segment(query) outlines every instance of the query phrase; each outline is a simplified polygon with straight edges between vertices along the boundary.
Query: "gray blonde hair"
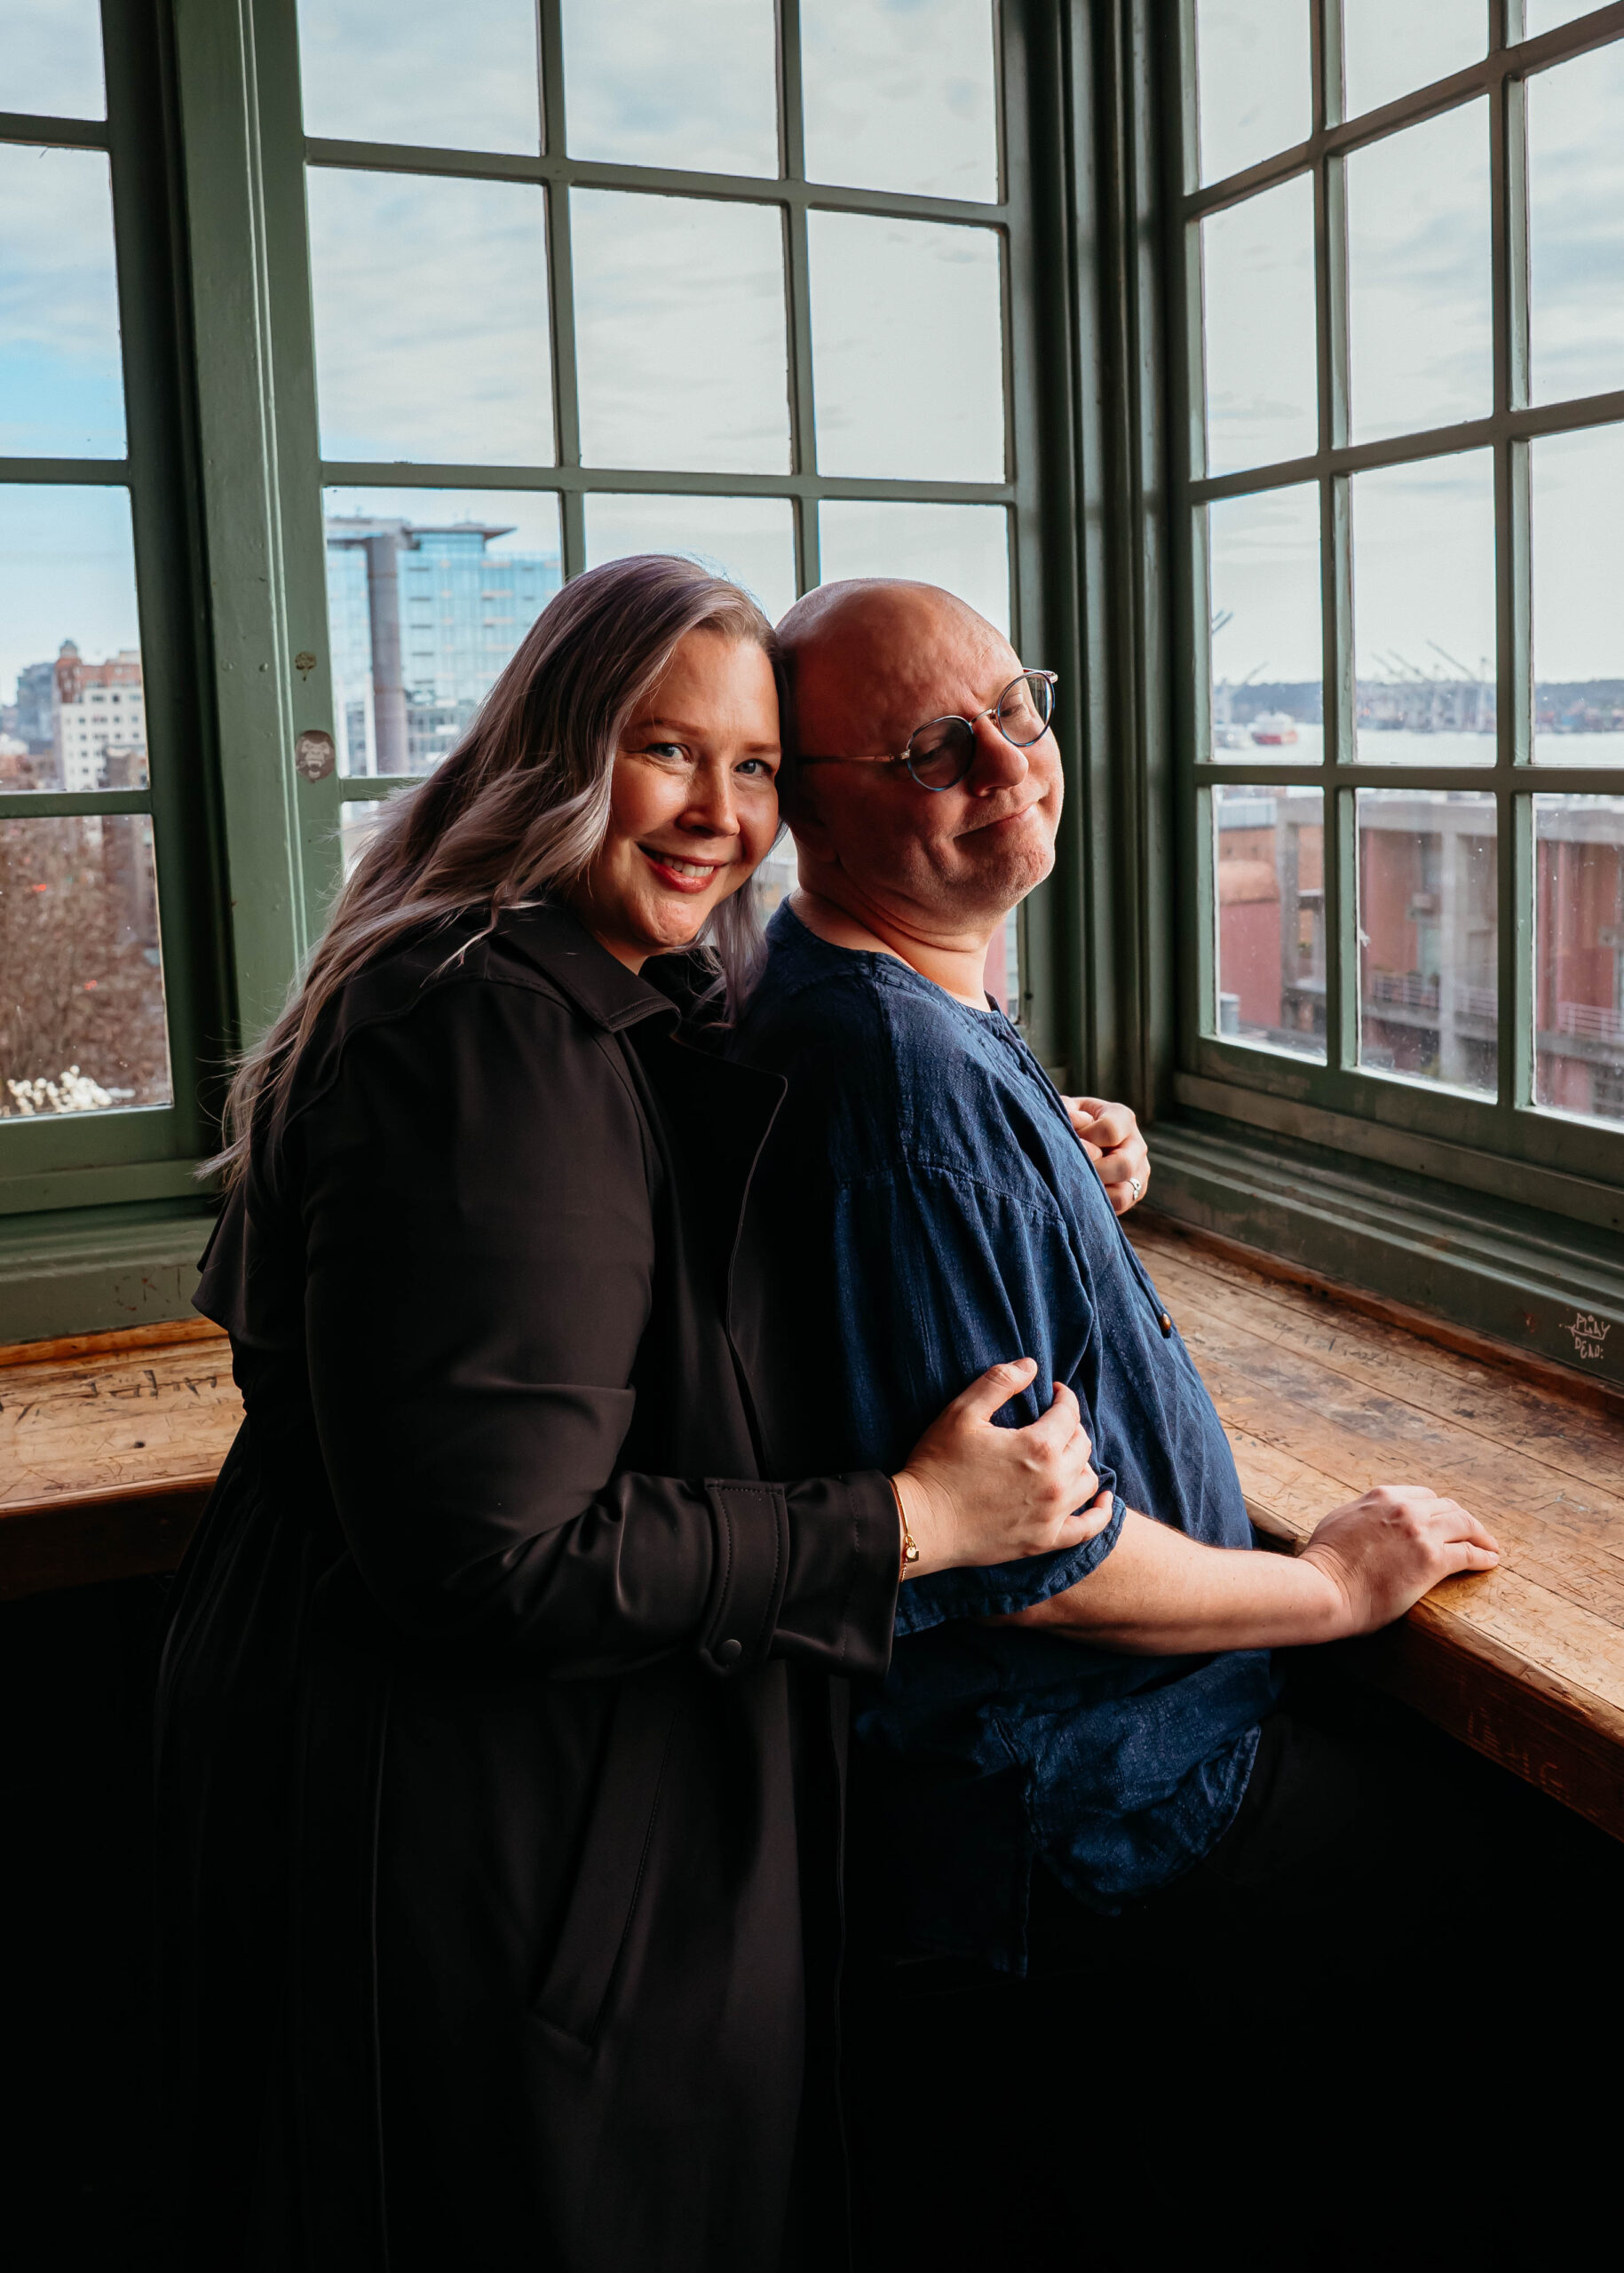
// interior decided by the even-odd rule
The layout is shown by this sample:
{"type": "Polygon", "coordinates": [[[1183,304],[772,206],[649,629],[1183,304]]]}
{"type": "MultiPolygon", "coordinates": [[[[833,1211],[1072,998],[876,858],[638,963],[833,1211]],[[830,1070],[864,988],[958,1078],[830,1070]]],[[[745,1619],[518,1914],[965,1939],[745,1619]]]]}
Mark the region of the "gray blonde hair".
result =
{"type": "MultiPolygon", "coordinates": [[[[609,563],[575,578],[543,612],[503,671],[459,747],[419,786],[394,796],[336,903],[325,931],[271,1030],[237,1061],[224,1110],[226,1148],[206,1166],[233,1182],[245,1168],[252,1131],[266,1117],[273,1130],[285,1114],[296,1066],[326,1007],[341,986],[407,933],[480,908],[490,930],[505,907],[575,884],[590,867],[607,834],[614,757],[626,728],[689,632],[703,628],[762,647],[782,678],[773,627],[746,591],[683,558],[651,554],[609,563]]],[[[753,881],[719,905],[703,935],[717,954],[731,1002],[743,998],[764,944],[753,881]]]]}

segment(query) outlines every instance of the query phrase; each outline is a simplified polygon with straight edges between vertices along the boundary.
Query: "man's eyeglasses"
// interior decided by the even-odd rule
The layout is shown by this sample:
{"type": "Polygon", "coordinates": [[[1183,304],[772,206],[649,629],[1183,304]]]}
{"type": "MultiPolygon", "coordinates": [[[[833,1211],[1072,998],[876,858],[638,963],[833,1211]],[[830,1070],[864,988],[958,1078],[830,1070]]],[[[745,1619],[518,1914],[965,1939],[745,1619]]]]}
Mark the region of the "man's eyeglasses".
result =
{"type": "Polygon", "coordinates": [[[1005,687],[994,703],[971,719],[955,715],[933,719],[915,731],[903,752],[871,759],[797,755],[797,764],[829,763],[883,763],[904,765],[919,786],[936,794],[951,788],[965,779],[973,764],[976,747],[975,726],[982,717],[991,717],[1006,740],[1017,748],[1027,748],[1041,739],[1052,719],[1057,674],[1041,669],[1024,672],[1005,687]]]}

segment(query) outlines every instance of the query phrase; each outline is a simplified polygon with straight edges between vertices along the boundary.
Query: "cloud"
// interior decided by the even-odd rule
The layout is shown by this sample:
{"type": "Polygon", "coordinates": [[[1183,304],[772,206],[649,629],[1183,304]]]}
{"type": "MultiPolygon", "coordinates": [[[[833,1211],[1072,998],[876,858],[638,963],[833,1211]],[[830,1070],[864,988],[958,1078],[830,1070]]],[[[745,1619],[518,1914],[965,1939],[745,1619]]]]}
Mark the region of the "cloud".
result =
{"type": "Polygon", "coordinates": [[[534,154],[541,146],[535,0],[460,0],[454,9],[440,0],[299,0],[301,71],[305,131],[326,138],[534,154]]]}
{"type": "Polygon", "coordinates": [[[125,447],[117,296],[108,161],[102,152],[0,143],[0,455],[123,456],[125,447]]]}

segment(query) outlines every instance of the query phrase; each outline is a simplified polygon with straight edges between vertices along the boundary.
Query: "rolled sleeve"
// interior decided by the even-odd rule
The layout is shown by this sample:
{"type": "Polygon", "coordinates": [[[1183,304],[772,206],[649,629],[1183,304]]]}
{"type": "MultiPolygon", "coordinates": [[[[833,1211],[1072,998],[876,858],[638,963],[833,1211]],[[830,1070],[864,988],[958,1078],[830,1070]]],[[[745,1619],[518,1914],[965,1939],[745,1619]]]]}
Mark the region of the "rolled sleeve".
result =
{"type": "Polygon", "coordinates": [[[1114,1493],[1109,1523],[1097,1535],[1073,1548],[994,1566],[940,1572],[900,1589],[894,1630],[899,1640],[950,1621],[1009,1616],[1070,1588],[1097,1570],[1115,1547],[1122,1528],[1125,1505],[1114,1493]]]}

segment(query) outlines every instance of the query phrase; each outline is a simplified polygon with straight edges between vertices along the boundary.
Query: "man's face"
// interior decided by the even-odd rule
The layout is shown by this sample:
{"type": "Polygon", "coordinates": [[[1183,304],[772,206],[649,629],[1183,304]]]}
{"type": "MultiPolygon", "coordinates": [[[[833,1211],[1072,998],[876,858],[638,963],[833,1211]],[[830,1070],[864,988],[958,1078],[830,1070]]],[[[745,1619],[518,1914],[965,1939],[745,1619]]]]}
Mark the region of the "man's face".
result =
{"type": "Polygon", "coordinates": [[[803,753],[867,762],[904,750],[915,729],[947,715],[975,719],[975,754],[968,775],[953,788],[933,793],[916,783],[905,766],[871,762],[812,764],[799,773],[790,818],[802,850],[803,879],[815,891],[828,886],[837,871],[862,901],[947,932],[992,925],[1050,871],[1063,794],[1060,756],[1051,731],[1025,749],[1011,745],[993,717],[980,717],[1023,669],[1008,641],[970,610],[931,588],[880,586],[850,597],[795,648],[796,747],[803,753]]]}

